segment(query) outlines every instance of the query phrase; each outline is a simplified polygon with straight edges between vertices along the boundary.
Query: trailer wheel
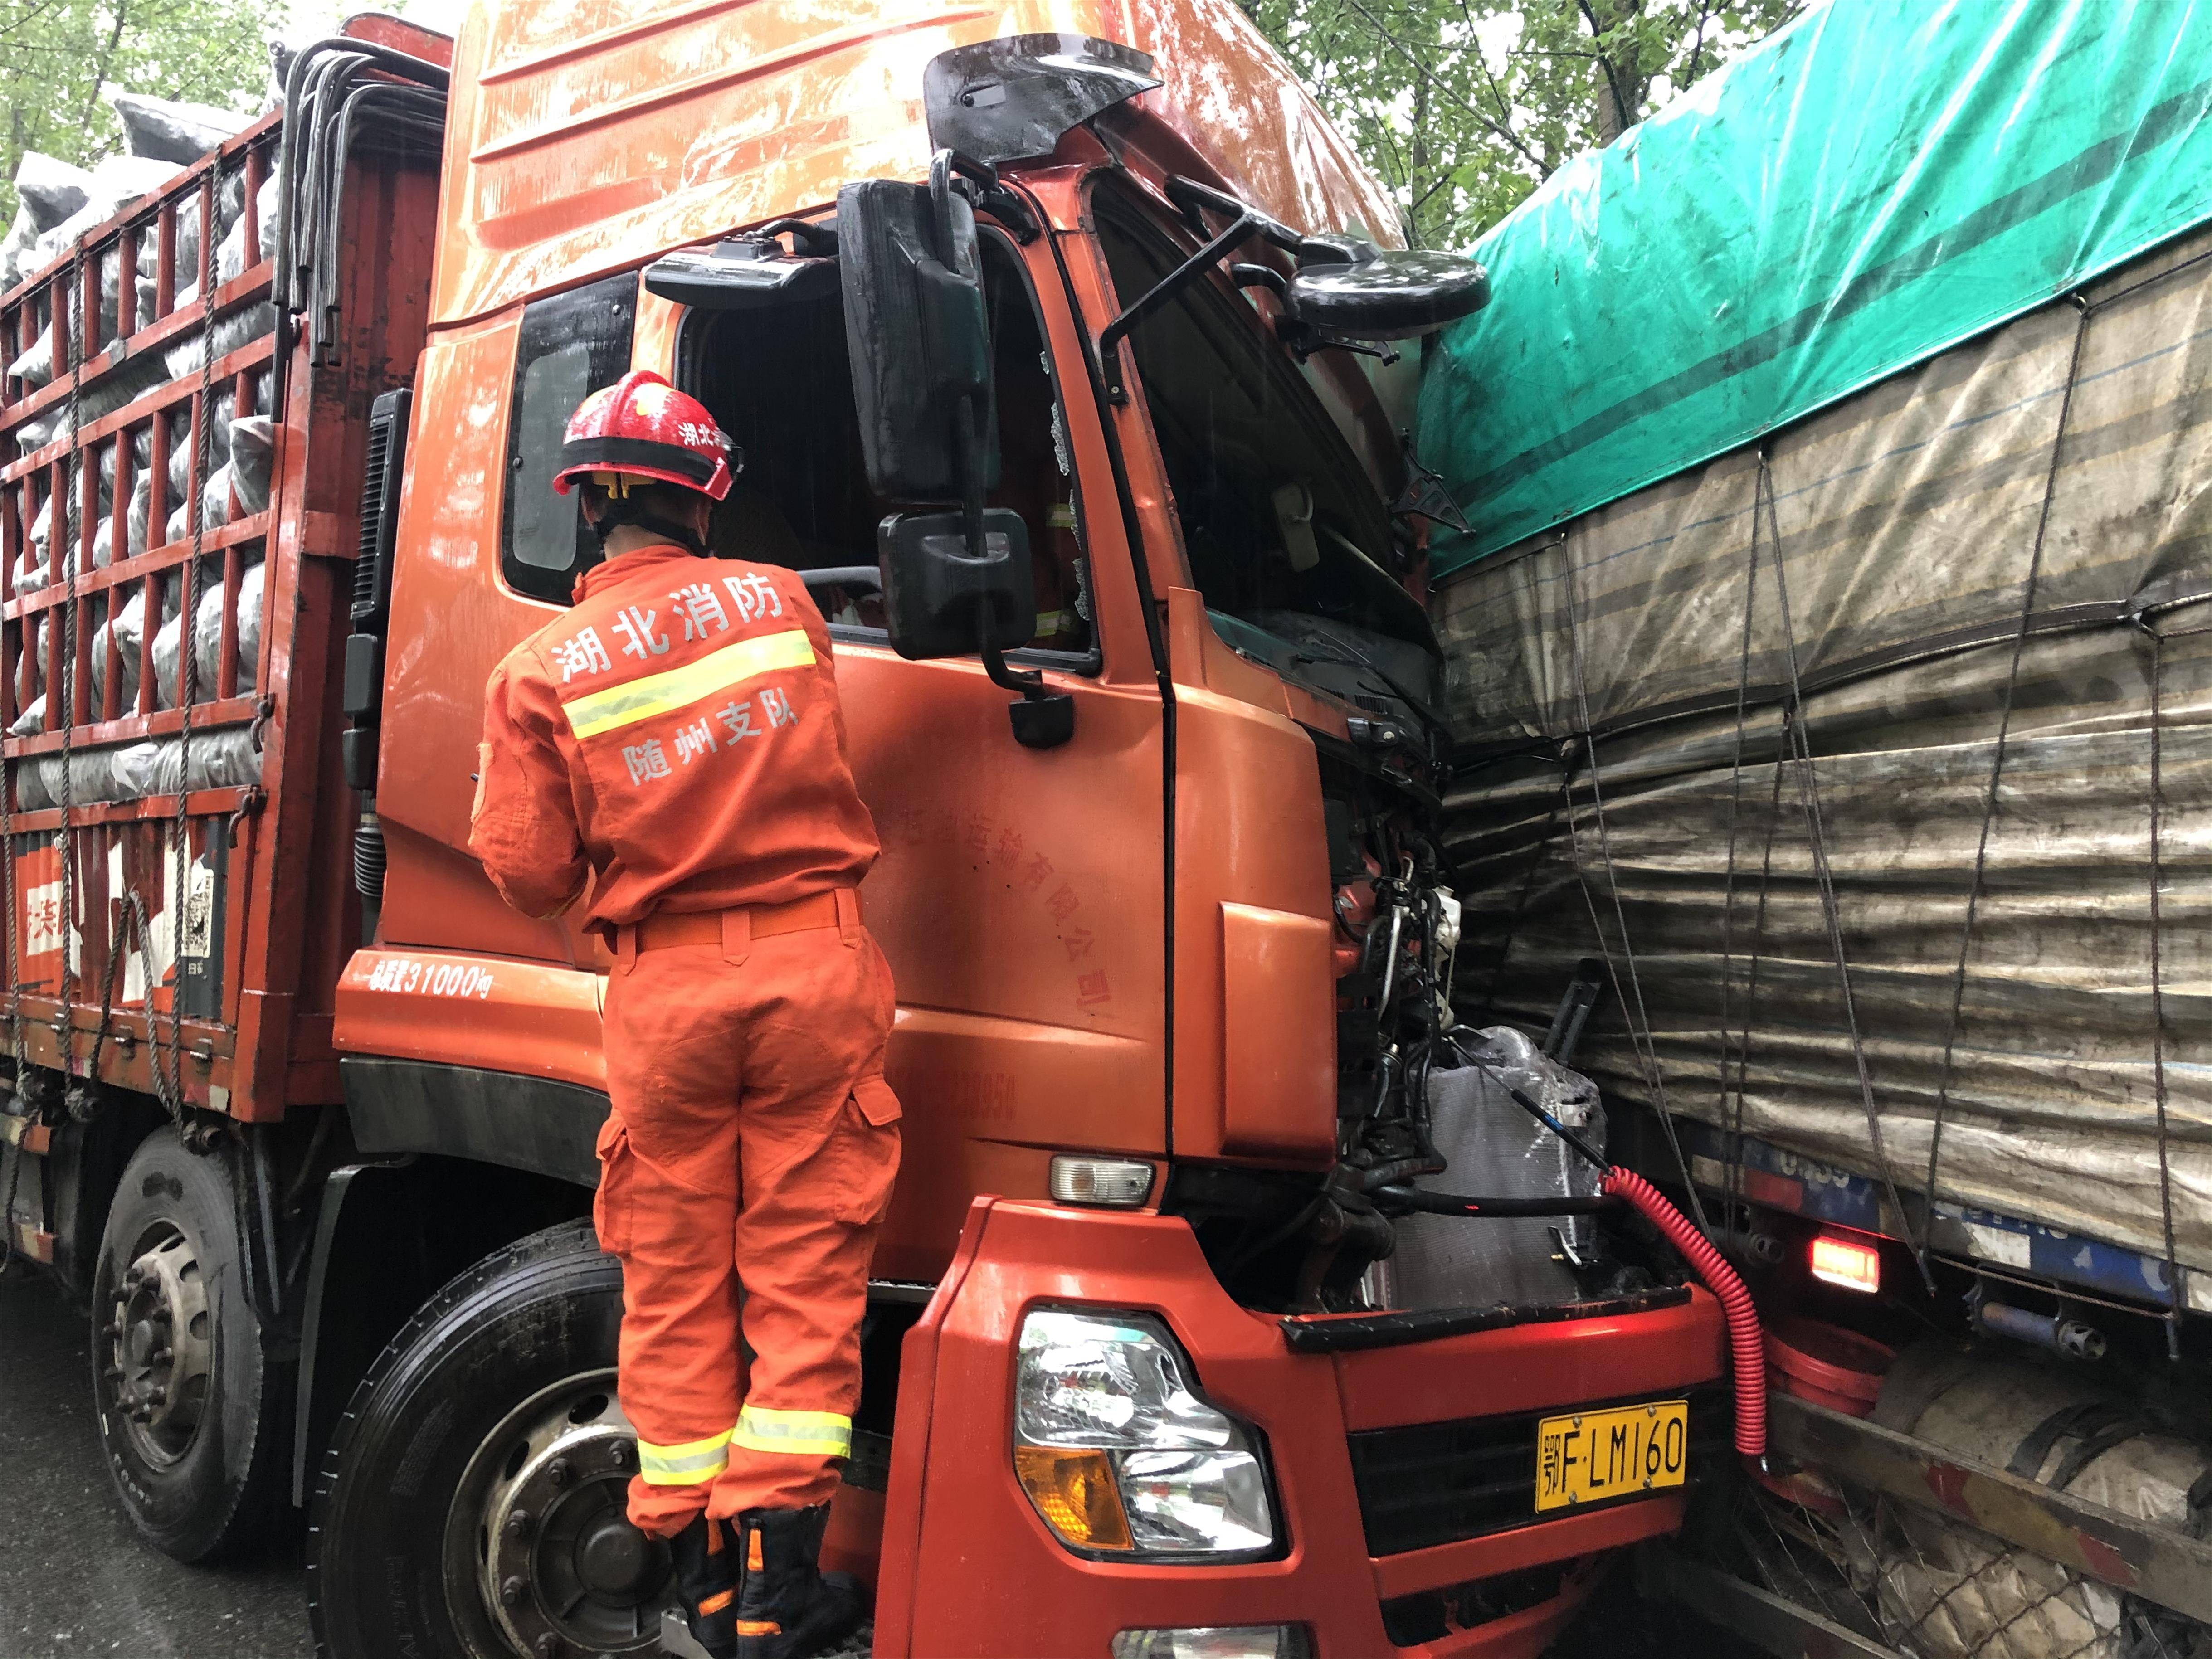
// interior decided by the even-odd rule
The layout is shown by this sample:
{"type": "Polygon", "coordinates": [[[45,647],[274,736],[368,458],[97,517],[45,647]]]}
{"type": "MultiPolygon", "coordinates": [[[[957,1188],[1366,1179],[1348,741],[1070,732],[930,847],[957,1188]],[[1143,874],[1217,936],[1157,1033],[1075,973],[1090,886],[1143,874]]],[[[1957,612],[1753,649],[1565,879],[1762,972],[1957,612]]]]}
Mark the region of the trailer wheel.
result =
{"type": "Polygon", "coordinates": [[[108,1467],[125,1509],[138,1530],[161,1551],[187,1563],[243,1551],[261,1540],[282,1510],[289,1367],[270,1360],[246,1291],[232,1182],[220,1157],[191,1153],[165,1127],[143,1140],[128,1163],[106,1220],[93,1282],[90,1343],[95,1406],[108,1467]]]}
{"type": "Polygon", "coordinates": [[[531,1236],[476,1264],[438,1292],[389,1346],[356,1390],[324,1463],[311,1511],[307,1572],[310,1620],[319,1654],[558,1655],[656,1652],[670,1585],[666,1552],[626,1522],[623,1494],[635,1464],[635,1435],[615,1398],[615,1361],[622,1304],[620,1264],[599,1252],[588,1224],[576,1221],[531,1236]]]}

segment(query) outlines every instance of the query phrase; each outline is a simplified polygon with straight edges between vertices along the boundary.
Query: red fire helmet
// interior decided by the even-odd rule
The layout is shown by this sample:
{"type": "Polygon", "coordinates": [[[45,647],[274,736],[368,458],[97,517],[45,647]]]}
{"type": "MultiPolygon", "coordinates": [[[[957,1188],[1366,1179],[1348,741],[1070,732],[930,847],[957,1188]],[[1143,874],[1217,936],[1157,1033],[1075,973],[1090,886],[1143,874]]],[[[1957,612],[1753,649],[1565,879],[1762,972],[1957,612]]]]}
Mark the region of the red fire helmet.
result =
{"type": "Polygon", "coordinates": [[[553,488],[564,495],[576,477],[591,477],[612,488],[620,478],[657,480],[697,490],[719,501],[726,496],[732,484],[732,444],[705,407],[651,370],[631,370],[611,386],[592,393],[577,407],[567,425],[553,488]]]}

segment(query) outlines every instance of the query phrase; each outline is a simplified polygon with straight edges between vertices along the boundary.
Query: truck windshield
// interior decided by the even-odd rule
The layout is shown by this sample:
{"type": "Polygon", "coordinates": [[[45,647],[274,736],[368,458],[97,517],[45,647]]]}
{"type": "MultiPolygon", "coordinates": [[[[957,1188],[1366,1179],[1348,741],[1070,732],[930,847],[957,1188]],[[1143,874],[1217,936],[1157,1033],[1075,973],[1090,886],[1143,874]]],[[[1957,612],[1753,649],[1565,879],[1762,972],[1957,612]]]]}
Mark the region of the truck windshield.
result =
{"type": "MultiPolygon", "coordinates": [[[[841,300],[836,295],[767,310],[693,313],[683,337],[687,382],[740,447],[745,462],[737,484],[716,514],[710,537],[719,554],[807,569],[876,564],[878,525],[899,507],[873,494],[866,477],[841,300]]],[[[1089,659],[1095,642],[1079,529],[1080,505],[1068,461],[1058,398],[1029,286],[1018,259],[1000,235],[987,233],[981,241],[994,358],[1002,471],[989,505],[1018,511],[1029,525],[1037,617],[1029,649],[1089,659]]],[[[831,624],[881,634],[880,599],[873,587],[816,586],[815,595],[831,624]]]]}
{"type": "MultiPolygon", "coordinates": [[[[1224,641],[1292,678],[1371,701],[1386,688],[1338,659],[1374,664],[1425,698],[1433,697],[1438,664],[1423,610],[1385,570],[1389,531],[1382,500],[1289,356],[1249,303],[1218,279],[1195,283],[1137,326],[1129,341],[1171,489],[1190,573],[1224,641]]],[[[1121,181],[1106,178],[1093,196],[1099,236],[1120,301],[1125,306],[1148,291],[1188,256],[1160,230],[1149,208],[1121,181]]]]}

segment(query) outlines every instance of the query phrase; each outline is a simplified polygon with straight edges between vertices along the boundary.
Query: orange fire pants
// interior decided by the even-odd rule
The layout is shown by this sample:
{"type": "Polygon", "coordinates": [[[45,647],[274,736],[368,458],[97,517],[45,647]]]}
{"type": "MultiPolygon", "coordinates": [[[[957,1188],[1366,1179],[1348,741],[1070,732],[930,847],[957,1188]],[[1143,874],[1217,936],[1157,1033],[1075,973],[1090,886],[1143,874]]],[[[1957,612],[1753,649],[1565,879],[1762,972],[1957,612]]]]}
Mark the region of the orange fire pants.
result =
{"type": "Polygon", "coordinates": [[[649,920],[623,933],[605,1010],[605,1046],[612,1112],[598,1143],[603,1173],[593,1213],[601,1242],[624,1266],[618,1392],[639,1439],[639,1473],[629,1486],[629,1516],[647,1533],[671,1536],[702,1510],[719,1519],[753,1508],[800,1508],[828,1501],[837,1487],[860,1389],[859,1340],[871,1253],[900,1160],[899,1105],[882,1075],[894,999],[889,967],[860,921],[856,892],[846,888],[792,905],[649,920]]]}

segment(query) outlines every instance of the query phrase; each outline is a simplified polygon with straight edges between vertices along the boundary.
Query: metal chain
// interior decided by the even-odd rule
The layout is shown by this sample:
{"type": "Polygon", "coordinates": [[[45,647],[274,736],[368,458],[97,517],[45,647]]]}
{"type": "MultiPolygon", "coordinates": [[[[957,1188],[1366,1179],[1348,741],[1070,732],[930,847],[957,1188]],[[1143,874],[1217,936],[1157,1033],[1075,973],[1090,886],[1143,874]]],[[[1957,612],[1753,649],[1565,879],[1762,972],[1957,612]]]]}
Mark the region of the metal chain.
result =
{"type": "Polygon", "coordinates": [[[1916,1249],[1923,1277],[1930,1273],[1927,1256],[1937,1188],[1941,1146],[1954,1075],[1955,1048],[1962,1020],[1964,992],[2014,711],[2016,690],[2026,645],[2032,625],[2048,526],[2075,389],[2077,384],[2092,308],[2085,295],[2077,292],[2069,297],[2077,308],[2076,325],[2059,407],[2000,708],[2000,717],[1960,939],[1936,1099],[1932,1121],[1924,1191],[1929,1209],[1929,1225],[1916,1249]]]}
{"type": "MultiPolygon", "coordinates": [[[[1838,897],[1827,847],[1816,770],[1804,709],[1802,689],[1776,504],[1768,459],[1762,454],[1760,469],[1790,689],[1785,729],[1790,739],[1784,752],[1794,752],[1812,860],[1833,957],[1873,1158],[1907,1242],[1912,1244],[1925,1287],[1932,1298],[1936,1291],[1927,1255],[1927,1238],[1933,1219],[1931,1193],[1918,1241],[1914,1243],[1912,1221],[1905,1206],[1886,1150],[1851,981],[1838,897]]],[[[1778,754],[1778,780],[1784,756],[1778,754]]]]}

